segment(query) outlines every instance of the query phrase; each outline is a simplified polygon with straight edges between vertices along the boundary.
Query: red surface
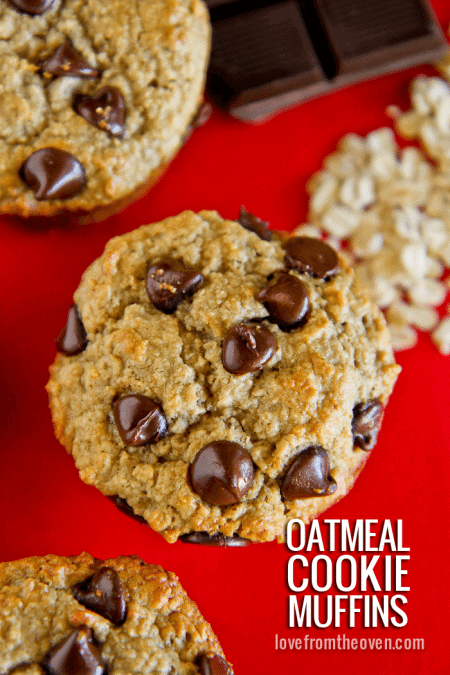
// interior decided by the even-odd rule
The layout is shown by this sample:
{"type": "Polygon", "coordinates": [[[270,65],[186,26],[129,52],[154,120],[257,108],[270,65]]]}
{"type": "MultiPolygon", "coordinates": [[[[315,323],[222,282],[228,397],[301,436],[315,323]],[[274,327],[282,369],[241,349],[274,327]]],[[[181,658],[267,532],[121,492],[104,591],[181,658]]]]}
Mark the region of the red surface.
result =
{"type": "MultiPolygon", "coordinates": [[[[109,237],[187,209],[214,208],[226,217],[236,218],[241,204],[270,221],[273,227],[289,231],[306,218],[306,199],[304,183],[345,132],[365,133],[389,123],[383,111],[388,103],[407,107],[407,84],[417,72],[432,72],[431,68],[417,68],[356,86],[289,111],[260,126],[246,126],[216,110],[206,126],[197,130],[158,185],[144,198],[121,214],[98,225],[41,229],[6,219],[1,220],[1,294],[0,373],[2,392],[0,526],[0,560],[48,553],[77,554],[84,549],[101,558],[132,553],[176,571],[188,592],[212,624],[237,675],[306,672],[360,673],[364,675],[448,673],[449,588],[447,570],[450,553],[447,515],[450,500],[447,483],[450,472],[450,427],[448,423],[450,358],[439,355],[426,334],[415,349],[398,355],[403,370],[389,405],[377,446],[352,492],[321,519],[404,519],[405,545],[411,548],[406,580],[408,624],[403,628],[287,629],[288,590],[285,579],[289,550],[276,543],[226,550],[166,543],[159,535],[121,514],[97,490],[82,483],[70,458],[54,438],[44,387],[55,352],[53,338],[62,326],[83,270],[102,250],[109,237]],[[275,633],[282,637],[330,637],[345,633],[347,637],[425,638],[424,651],[304,651],[275,651],[275,633]]],[[[444,29],[450,22],[449,0],[435,0],[434,6],[444,29]]]]}

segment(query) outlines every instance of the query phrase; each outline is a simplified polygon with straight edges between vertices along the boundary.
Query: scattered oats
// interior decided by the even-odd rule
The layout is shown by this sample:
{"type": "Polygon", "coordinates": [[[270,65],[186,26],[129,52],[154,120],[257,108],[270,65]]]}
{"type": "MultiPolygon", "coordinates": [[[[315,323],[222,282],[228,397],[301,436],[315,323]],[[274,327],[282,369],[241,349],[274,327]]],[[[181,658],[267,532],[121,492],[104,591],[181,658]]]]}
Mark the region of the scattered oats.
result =
{"type": "Polygon", "coordinates": [[[326,239],[326,243],[330,245],[335,250],[340,252],[342,248],[342,240],[336,237],[330,236],[326,239]]]}
{"type": "Polygon", "coordinates": [[[406,147],[403,151],[400,159],[399,168],[401,174],[404,178],[414,180],[417,176],[418,172],[420,169],[421,160],[421,156],[419,152],[416,148],[412,147],[406,147]]]}
{"type": "Polygon", "coordinates": [[[409,299],[414,303],[432,306],[439,306],[445,299],[447,290],[444,284],[433,279],[426,278],[418,281],[408,292],[409,299]]]}
{"type": "Polygon", "coordinates": [[[399,135],[408,140],[416,138],[420,129],[421,117],[411,110],[396,118],[395,125],[397,131],[399,135]]]}
{"type": "Polygon", "coordinates": [[[374,178],[383,181],[389,180],[396,172],[398,168],[398,164],[394,153],[387,151],[381,151],[369,157],[369,169],[374,178]]]}
{"type": "Polygon", "coordinates": [[[441,102],[437,109],[436,114],[436,125],[439,131],[443,134],[450,134],[450,96],[445,99],[446,100],[441,102]]]}
{"type": "Polygon", "coordinates": [[[356,273],[358,277],[368,290],[374,302],[382,309],[386,309],[389,305],[400,297],[400,293],[393,284],[391,284],[383,277],[379,275],[363,274],[362,273],[363,269],[366,272],[363,265],[359,265],[357,268],[356,273]]]}
{"type": "Polygon", "coordinates": [[[392,104],[393,105],[388,105],[385,110],[386,115],[390,118],[394,120],[399,117],[402,113],[401,109],[398,105],[392,104]]]}
{"type": "Polygon", "coordinates": [[[437,311],[430,307],[412,304],[411,305],[401,300],[397,300],[390,305],[386,312],[386,316],[389,326],[395,326],[399,327],[411,324],[417,328],[426,331],[432,330],[437,324],[439,320],[439,315],[437,311]]]}
{"type": "Polygon", "coordinates": [[[431,307],[416,305],[409,305],[409,317],[410,323],[419,329],[427,332],[433,330],[439,322],[439,315],[437,311],[431,307]]]}
{"type": "Polygon", "coordinates": [[[447,267],[450,267],[450,241],[441,248],[439,256],[443,261],[447,267]]]}
{"type": "Polygon", "coordinates": [[[406,271],[414,278],[422,278],[425,276],[427,268],[427,258],[425,245],[418,242],[405,245],[401,251],[401,261],[406,271]]]}
{"type": "Polygon", "coordinates": [[[293,234],[296,236],[305,236],[312,237],[321,238],[321,232],[320,228],[310,224],[303,224],[296,228],[293,234]]]}
{"type": "Polygon", "coordinates": [[[381,251],[384,243],[384,238],[382,232],[372,230],[366,226],[364,227],[360,227],[352,236],[350,241],[352,249],[357,256],[363,258],[375,255],[381,251]]]}
{"type": "Polygon", "coordinates": [[[402,326],[395,324],[388,324],[394,351],[399,351],[412,348],[417,344],[418,338],[417,332],[411,327],[406,325],[402,326]]]}
{"type": "Polygon", "coordinates": [[[339,141],[336,151],[326,158],[322,169],[313,175],[307,185],[310,224],[303,227],[316,228],[318,234],[326,232],[330,243],[355,264],[356,274],[369,291],[374,301],[385,310],[395,350],[412,348],[417,343],[417,334],[413,326],[423,331],[433,331],[433,338],[442,353],[450,354],[450,318],[445,320],[437,327],[439,316],[435,308],[445,302],[450,280],[441,281],[446,267],[450,268],[450,54],[437,65],[444,78],[420,75],[411,82],[411,108],[404,113],[398,106],[387,106],[386,113],[393,120],[397,132],[406,139],[418,140],[433,162],[429,161],[419,148],[411,146],[399,149],[393,130],[386,127],[376,130],[364,137],[349,133],[339,141]]]}
{"type": "Polygon", "coordinates": [[[443,275],[445,268],[444,264],[439,260],[435,258],[428,256],[427,261],[427,277],[434,279],[439,279],[443,275]]]}
{"type": "Polygon", "coordinates": [[[374,182],[371,176],[367,175],[360,177],[359,179],[353,176],[346,179],[342,184],[339,195],[341,202],[353,209],[358,211],[364,209],[370,205],[375,199],[374,182]]]}
{"type": "Polygon", "coordinates": [[[395,122],[398,133],[408,139],[419,139],[431,157],[439,162],[450,161],[450,87],[446,81],[437,77],[428,77],[421,75],[413,80],[411,87],[411,100],[412,108],[404,114],[399,116],[395,122]]]}
{"type": "Polygon", "coordinates": [[[419,235],[423,240],[431,252],[438,254],[439,251],[449,238],[449,233],[445,223],[443,220],[436,218],[427,218],[422,217],[420,224],[420,231],[419,235]]]}
{"type": "Polygon", "coordinates": [[[415,241],[420,241],[419,225],[423,217],[421,211],[418,209],[409,205],[405,205],[402,209],[399,208],[395,209],[394,214],[395,229],[398,235],[407,239],[415,241]]]}
{"type": "Polygon", "coordinates": [[[411,324],[417,328],[426,331],[431,331],[439,323],[439,315],[437,311],[430,307],[417,305],[410,305],[400,300],[395,300],[388,308],[386,312],[386,318],[390,327],[394,326],[399,328],[411,324]]]}
{"type": "Polygon", "coordinates": [[[449,317],[442,320],[438,327],[434,330],[432,334],[432,338],[441,353],[445,355],[450,355],[450,317],[449,317]]]}
{"type": "Polygon", "coordinates": [[[396,145],[395,136],[393,130],[387,127],[383,127],[368,134],[366,138],[367,146],[370,151],[389,150],[396,151],[396,145]]]}
{"type": "MultiPolygon", "coordinates": [[[[413,88],[414,132],[411,137],[420,137],[420,133],[439,135],[448,127],[449,145],[449,162],[435,168],[416,147],[407,147],[402,150],[396,144],[394,132],[387,128],[377,130],[364,137],[349,133],[339,142],[337,151],[325,159],[323,169],[312,176],[306,187],[310,196],[309,215],[311,223],[295,232],[305,232],[305,228],[317,228],[311,234],[327,233],[330,244],[355,263],[356,274],[369,291],[373,300],[385,311],[393,336],[394,347],[398,350],[413,347],[417,341],[416,328],[429,331],[436,326],[438,316],[434,308],[445,300],[446,286],[439,281],[446,265],[450,266],[450,88],[443,82],[421,78],[413,88]],[[432,116],[434,120],[431,131],[423,131],[425,122],[432,116]],[[349,247],[341,249],[344,241],[349,247]]],[[[400,113],[398,119],[399,125],[409,113],[400,113]]]]}
{"type": "Polygon", "coordinates": [[[411,96],[413,107],[416,113],[421,116],[427,116],[431,111],[430,106],[425,96],[423,91],[419,85],[417,88],[413,89],[411,96]]]}
{"type": "Polygon", "coordinates": [[[331,235],[342,238],[346,238],[357,228],[360,223],[360,216],[357,211],[354,210],[342,205],[332,205],[322,217],[321,225],[324,230],[331,235]]]}
{"type": "Polygon", "coordinates": [[[355,155],[359,154],[364,155],[366,151],[365,142],[363,138],[358,135],[353,133],[350,133],[345,136],[339,141],[339,147],[342,151],[347,152],[353,153],[355,155]]]}
{"type": "Polygon", "coordinates": [[[324,172],[323,179],[320,184],[316,189],[310,201],[310,208],[312,212],[318,215],[322,214],[329,206],[335,198],[338,182],[335,176],[329,172],[324,172]]]}
{"type": "Polygon", "coordinates": [[[410,306],[406,303],[400,300],[394,300],[387,309],[386,314],[386,318],[390,326],[391,325],[402,326],[407,325],[411,323],[410,316],[410,306]]]}
{"type": "Polygon", "coordinates": [[[348,176],[353,174],[356,167],[355,164],[355,159],[350,156],[345,154],[340,156],[339,154],[329,156],[324,163],[326,168],[334,175],[338,178],[344,178],[348,176]]]}

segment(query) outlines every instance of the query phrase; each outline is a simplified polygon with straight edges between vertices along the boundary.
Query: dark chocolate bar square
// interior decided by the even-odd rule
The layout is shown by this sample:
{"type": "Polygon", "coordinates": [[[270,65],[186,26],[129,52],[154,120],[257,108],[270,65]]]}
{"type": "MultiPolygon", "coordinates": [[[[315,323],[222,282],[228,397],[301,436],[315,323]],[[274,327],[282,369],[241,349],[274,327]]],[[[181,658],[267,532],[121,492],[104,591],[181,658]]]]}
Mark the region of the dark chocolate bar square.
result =
{"type": "Polygon", "coordinates": [[[313,0],[314,4],[336,60],[337,76],[351,73],[369,77],[370,71],[379,72],[380,68],[392,71],[426,61],[429,57],[433,58],[433,51],[442,47],[442,33],[433,21],[431,15],[422,0],[313,0]]]}
{"type": "MultiPolygon", "coordinates": [[[[208,79],[208,89],[213,98],[229,110],[239,109],[239,116],[253,119],[258,116],[259,102],[264,101],[264,115],[268,114],[271,98],[283,96],[288,101],[290,92],[307,92],[312,95],[324,90],[326,86],[324,74],[302,19],[297,3],[293,0],[287,0],[273,5],[259,7],[251,11],[243,11],[213,20],[213,44],[208,79]]],[[[230,6],[234,11],[248,7],[249,3],[236,3],[230,6]]],[[[278,100],[274,109],[280,105],[278,100]]]]}

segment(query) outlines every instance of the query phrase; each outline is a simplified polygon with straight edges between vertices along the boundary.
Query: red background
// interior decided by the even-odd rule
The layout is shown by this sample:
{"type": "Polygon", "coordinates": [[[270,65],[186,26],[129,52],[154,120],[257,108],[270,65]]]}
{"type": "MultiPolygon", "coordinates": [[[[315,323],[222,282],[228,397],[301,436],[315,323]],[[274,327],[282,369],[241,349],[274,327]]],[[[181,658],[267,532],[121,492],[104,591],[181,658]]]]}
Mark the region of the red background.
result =
{"type": "MultiPolygon", "coordinates": [[[[53,339],[64,323],[73,293],[86,266],[99,255],[110,237],[188,209],[217,209],[222,216],[236,219],[241,203],[279,229],[290,230],[306,219],[307,198],[303,184],[348,131],[363,134],[390,123],[383,110],[391,103],[408,108],[408,83],[417,72],[434,73],[428,66],[377,79],[299,106],[260,126],[245,125],[216,110],[207,125],[195,132],[160,182],[146,197],[103,223],[88,226],[44,227],[5,218],[0,221],[1,318],[0,347],[1,410],[0,499],[0,560],[50,553],[69,555],[86,550],[101,558],[131,553],[175,571],[216,632],[237,675],[252,672],[265,675],[275,672],[357,672],[364,675],[448,673],[449,586],[447,569],[450,550],[448,530],[450,426],[448,422],[450,359],[439,354],[427,335],[421,335],[417,348],[397,355],[403,370],[391,399],[376,449],[351,493],[323,517],[339,519],[404,519],[404,543],[411,548],[406,585],[408,624],[403,628],[287,629],[286,566],[290,553],[285,546],[274,543],[227,550],[166,543],[160,536],[122,514],[94,488],[81,483],[72,460],[54,438],[44,387],[55,352],[53,339]],[[425,638],[425,651],[274,651],[274,637],[328,637],[345,633],[347,637],[425,638]]],[[[434,7],[444,30],[450,22],[449,0],[433,0],[434,7]]]]}

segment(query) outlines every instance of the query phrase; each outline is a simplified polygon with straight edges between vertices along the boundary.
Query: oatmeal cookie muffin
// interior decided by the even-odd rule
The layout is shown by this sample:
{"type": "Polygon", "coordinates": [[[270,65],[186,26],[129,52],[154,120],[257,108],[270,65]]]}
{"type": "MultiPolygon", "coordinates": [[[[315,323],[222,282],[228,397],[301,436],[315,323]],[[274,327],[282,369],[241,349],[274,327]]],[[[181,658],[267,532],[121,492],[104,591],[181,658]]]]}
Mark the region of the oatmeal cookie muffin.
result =
{"type": "Polygon", "coordinates": [[[187,596],[175,575],[156,565],[148,565],[135,556],[102,561],[84,553],[76,557],[61,557],[53,555],[29,558],[0,564],[0,669],[1,673],[29,675],[69,675],[74,672],[89,675],[149,674],[156,675],[173,671],[182,675],[232,675],[232,671],[210,626],[201,615],[196,605],[187,596]]]}
{"type": "Polygon", "coordinates": [[[216,212],[205,211],[198,214],[188,212],[112,239],[101,257],[86,270],[57,343],[59,351],[47,385],[56,435],[73,456],[81,478],[115,500],[117,505],[143,519],[170,542],[178,540],[221,545],[242,545],[250,541],[282,540],[286,522],[293,517],[309,521],[348,492],[374,444],[385,405],[398,373],[383,316],[369,299],[345,261],[321,240],[295,236],[283,242],[247,212],[241,213],[240,223],[222,219],[216,212]]]}
{"type": "Polygon", "coordinates": [[[49,216],[63,212],[89,212],[95,220],[117,209],[142,194],[157,179],[184,141],[201,106],[210,40],[209,14],[201,0],[112,0],[106,4],[97,0],[0,0],[0,114],[2,121],[0,133],[0,212],[25,216],[49,216]]]}

